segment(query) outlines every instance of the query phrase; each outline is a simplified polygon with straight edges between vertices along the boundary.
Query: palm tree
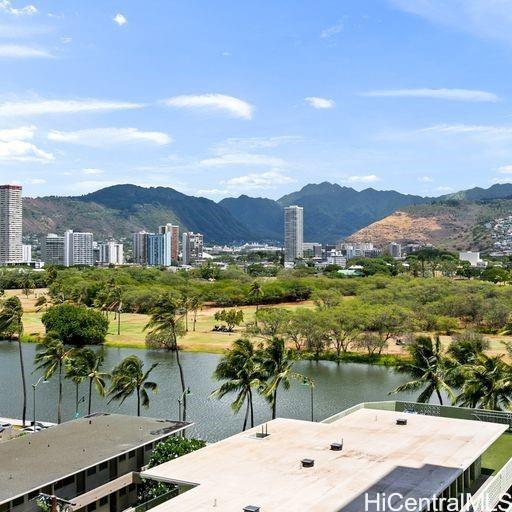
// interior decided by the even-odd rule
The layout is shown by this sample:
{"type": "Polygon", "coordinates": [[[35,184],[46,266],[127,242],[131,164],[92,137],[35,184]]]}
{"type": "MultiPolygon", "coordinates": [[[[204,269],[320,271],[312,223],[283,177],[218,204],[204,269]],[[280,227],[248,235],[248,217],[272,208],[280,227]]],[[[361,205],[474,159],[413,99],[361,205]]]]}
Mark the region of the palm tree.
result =
{"type": "Polygon", "coordinates": [[[148,391],[156,393],[158,388],[156,383],[148,380],[149,375],[159,363],[152,364],[149,370],[144,372],[144,363],[136,355],[131,355],[122,360],[114,369],[112,373],[112,381],[109,393],[112,397],[108,403],[119,400],[121,405],[128,397],[135,393],[137,397],[137,416],[140,416],[141,409],[141,405],[147,409],[149,406],[149,398],[148,391]]]}
{"type": "Polygon", "coordinates": [[[267,384],[264,390],[264,394],[269,400],[272,410],[272,419],[276,419],[277,397],[278,388],[281,384],[286,391],[290,388],[290,378],[302,379],[304,376],[291,372],[296,359],[295,355],[291,349],[286,348],[284,338],[273,337],[268,343],[262,354],[263,359],[262,364],[268,379],[267,384]]]}
{"type": "Polygon", "coordinates": [[[81,349],[79,349],[67,361],[65,371],[66,371],[65,378],[70,379],[75,385],[75,417],[78,417],[79,413],[78,409],[79,407],[79,389],[80,385],[87,379],[87,373],[81,361],[81,349]]]}
{"type": "Polygon", "coordinates": [[[394,389],[391,393],[395,393],[423,389],[417,399],[419,403],[427,403],[435,392],[441,405],[443,402],[441,391],[445,391],[453,401],[455,398],[453,393],[446,381],[446,367],[443,355],[439,336],[436,336],[434,343],[429,336],[418,336],[407,348],[411,359],[401,362],[397,366],[397,371],[401,373],[406,373],[413,376],[413,380],[401,385],[394,389]]]}
{"type": "Polygon", "coordinates": [[[52,303],[51,302],[46,294],[43,294],[38,297],[35,303],[36,308],[36,312],[40,312],[44,309],[46,312],[48,308],[48,305],[52,303]]]}
{"type": "Polygon", "coordinates": [[[50,379],[57,371],[58,379],[58,392],[57,415],[57,421],[60,425],[62,418],[62,381],[63,369],[75,350],[74,348],[66,348],[62,341],[50,332],[42,344],[38,346],[38,352],[35,357],[36,370],[44,370],[44,376],[45,380],[50,379]]]}
{"type": "Polygon", "coordinates": [[[183,421],[186,421],[187,405],[187,388],[184,373],[179,354],[178,337],[183,335],[183,312],[179,307],[177,300],[169,294],[164,294],[159,298],[152,311],[151,317],[144,330],[149,329],[149,334],[152,335],[160,333],[167,333],[170,338],[169,348],[175,355],[177,364],[179,371],[183,401],[183,421]]]}
{"type": "Polygon", "coordinates": [[[88,414],[91,414],[92,402],[92,390],[94,386],[101,397],[105,396],[106,392],[106,381],[110,376],[108,373],[100,371],[103,363],[103,356],[100,352],[96,352],[89,348],[83,348],[75,354],[73,361],[74,370],[68,373],[68,377],[73,379],[73,374],[77,374],[77,378],[80,379],[83,375],[88,381],[88,414]]]}
{"type": "Polygon", "coordinates": [[[23,321],[22,323],[23,309],[20,299],[16,296],[12,296],[5,300],[0,311],[0,332],[16,333],[18,340],[19,355],[22,385],[23,404],[22,409],[22,420],[23,426],[25,426],[26,420],[27,395],[26,390],[26,382],[23,355],[21,341],[23,330],[23,321]]]}
{"type": "Polygon", "coordinates": [[[464,380],[460,394],[456,397],[456,402],[463,406],[476,408],[477,407],[494,410],[508,409],[511,404],[512,388],[512,383],[511,379],[512,371],[511,367],[502,360],[502,356],[489,356],[482,353],[478,355],[474,362],[463,366],[462,371],[464,376],[464,380]]]}
{"type": "Polygon", "coordinates": [[[193,329],[194,333],[196,331],[196,327],[197,317],[198,310],[202,309],[203,305],[203,303],[200,296],[198,295],[193,295],[190,299],[190,308],[193,312],[193,329]]]}
{"type": "Polygon", "coordinates": [[[233,343],[232,347],[219,362],[213,374],[216,379],[226,381],[209,396],[220,399],[231,393],[236,393],[236,399],[232,402],[231,407],[235,414],[239,412],[244,403],[246,403],[246,410],[242,430],[246,429],[249,417],[251,428],[254,427],[253,390],[261,390],[264,383],[265,374],[259,360],[259,355],[255,347],[254,343],[247,339],[238,339],[233,343]]]}
{"type": "Polygon", "coordinates": [[[260,301],[264,294],[260,283],[258,280],[254,280],[249,289],[248,295],[253,299],[256,305],[255,324],[257,327],[257,315],[260,301]]]}

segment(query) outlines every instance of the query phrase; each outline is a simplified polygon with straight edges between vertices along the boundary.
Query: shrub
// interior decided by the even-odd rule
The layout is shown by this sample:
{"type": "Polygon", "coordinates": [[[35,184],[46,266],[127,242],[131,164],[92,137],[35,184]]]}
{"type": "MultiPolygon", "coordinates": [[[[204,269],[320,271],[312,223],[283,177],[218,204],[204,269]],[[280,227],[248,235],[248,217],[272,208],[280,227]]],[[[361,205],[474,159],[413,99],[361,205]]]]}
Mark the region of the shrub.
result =
{"type": "Polygon", "coordinates": [[[80,347],[89,344],[100,344],[104,342],[108,329],[108,320],[100,313],[85,307],[68,304],[62,304],[50,308],[42,317],[42,322],[44,325],[47,333],[54,332],[63,343],[80,347]]]}

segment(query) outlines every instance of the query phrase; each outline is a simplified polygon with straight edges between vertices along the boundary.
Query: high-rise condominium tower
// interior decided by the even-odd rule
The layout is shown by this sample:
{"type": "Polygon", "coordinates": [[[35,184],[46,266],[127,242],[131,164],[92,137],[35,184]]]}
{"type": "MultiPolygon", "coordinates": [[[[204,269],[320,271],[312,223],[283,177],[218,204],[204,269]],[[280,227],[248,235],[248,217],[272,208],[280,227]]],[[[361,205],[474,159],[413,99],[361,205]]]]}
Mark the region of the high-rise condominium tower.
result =
{"type": "Polygon", "coordinates": [[[42,240],[41,249],[41,257],[43,262],[47,265],[64,265],[64,236],[60,236],[56,234],[50,233],[42,240]]]}
{"type": "Polygon", "coordinates": [[[17,185],[0,185],[0,264],[16,262],[21,262],[23,257],[22,250],[22,187],[17,185]]]}
{"type": "Polygon", "coordinates": [[[303,208],[295,205],[285,207],[285,261],[294,261],[295,259],[303,257],[303,208]]]}
{"type": "Polygon", "coordinates": [[[182,234],[182,261],[184,265],[189,265],[193,261],[203,258],[203,234],[191,232],[187,232],[182,234]]]}
{"type": "Polygon", "coordinates": [[[93,241],[93,234],[88,232],[74,232],[71,230],[67,230],[64,235],[64,266],[83,265],[94,266],[93,241]]]}
{"type": "Polygon", "coordinates": [[[145,231],[140,231],[132,235],[133,258],[133,262],[140,265],[146,265],[148,257],[148,239],[150,234],[145,231]]]}
{"type": "Polygon", "coordinates": [[[166,244],[170,243],[170,247],[166,247],[166,251],[168,250],[170,251],[169,255],[166,259],[174,262],[178,261],[179,253],[179,226],[170,223],[159,227],[159,234],[168,234],[166,244]]]}

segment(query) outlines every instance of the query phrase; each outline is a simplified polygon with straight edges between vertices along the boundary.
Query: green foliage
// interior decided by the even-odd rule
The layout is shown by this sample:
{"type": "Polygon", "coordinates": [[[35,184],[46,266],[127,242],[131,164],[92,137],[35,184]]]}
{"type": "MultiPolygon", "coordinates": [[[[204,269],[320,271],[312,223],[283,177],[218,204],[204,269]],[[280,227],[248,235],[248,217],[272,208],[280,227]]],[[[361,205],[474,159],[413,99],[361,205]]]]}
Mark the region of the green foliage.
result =
{"type": "Polygon", "coordinates": [[[243,310],[238,310],[230,309],[228,310],[224,309],[215,313],[214,317],[216,321],[221,321],[226,323],[228,331],[232,332],[236,326],[239,326],[243,321],[243,310]]]}
{"type": "Polygon", "coordinates": [[[90,344],[100,344],[104,342],[108,329],[108,320],[100,313],[82,306],[77,306],[69,304],[60,304],[50,308],[42,315],[42,321],[47,332],[54,333],[63,343],[79,347],[90,344]]]}
{"type": "MultiPolygon", "coordinates": [[[[191,438],[191,439],[176,436],[172,436],[158,443],[153,450],[147,467],[151,468],[172,460],[207,446],[203,440],[191,438]]],[[[138,503],[141,504],[158,497],[168,492],[173,490],[176,486],[152,480],[144,480],[142,487],[139,491],[138,498],[138,503]]]]}

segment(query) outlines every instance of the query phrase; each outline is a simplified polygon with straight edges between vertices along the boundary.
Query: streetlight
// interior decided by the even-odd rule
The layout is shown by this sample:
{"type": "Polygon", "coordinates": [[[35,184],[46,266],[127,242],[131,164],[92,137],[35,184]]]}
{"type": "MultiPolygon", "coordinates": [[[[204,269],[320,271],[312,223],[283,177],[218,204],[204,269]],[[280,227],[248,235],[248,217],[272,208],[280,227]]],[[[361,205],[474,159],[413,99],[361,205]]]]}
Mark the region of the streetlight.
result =
{"type": "Polygon", "coordinates": [[[179,421],[182,421],[182,403],[184,399],[185,395],[190,395],[192,394],[190,389],[188,386],[183,392],[178,399],[179,411],[179,421]]]}
{"type": "Polygon", "coordinates": [[[43,377],[45,376],[41,376],[35,384],[32,384],[33,392],[33,430],[35,433],[36,419],[36,389],[37,387],[41,382],[45,383],[49,382],[43,377]]]}
{"type": "Polygon", "coordinates": [[[312,378],[308,377],[304,377],[303,380],[302,385],[310,387],[310,397],[311,417],[311,421],[314,422],[314,381],[312,378]]]}

